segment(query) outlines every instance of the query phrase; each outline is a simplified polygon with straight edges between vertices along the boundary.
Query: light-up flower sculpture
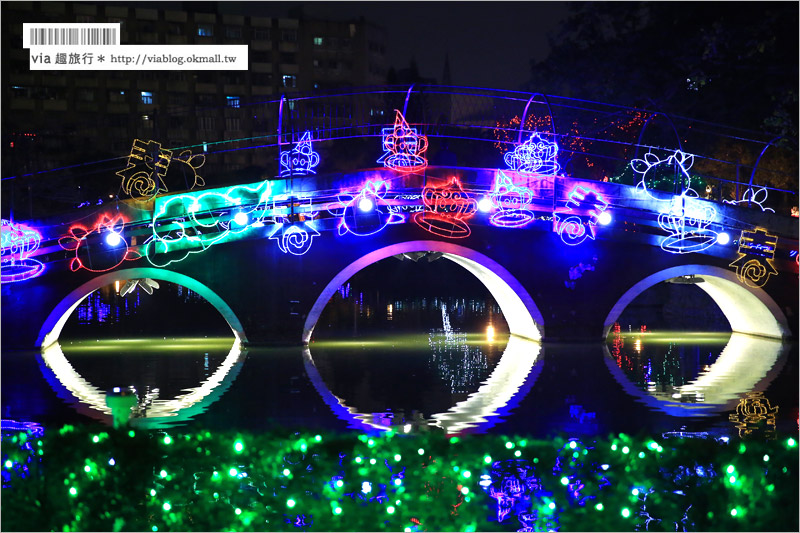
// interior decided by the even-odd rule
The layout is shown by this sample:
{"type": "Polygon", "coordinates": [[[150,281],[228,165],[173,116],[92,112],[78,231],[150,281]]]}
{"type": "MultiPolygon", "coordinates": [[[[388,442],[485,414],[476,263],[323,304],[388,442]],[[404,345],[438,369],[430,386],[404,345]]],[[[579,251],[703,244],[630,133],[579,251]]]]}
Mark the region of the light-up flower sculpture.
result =
{"type": "Polygon", "coordinates": [[[557,161],[558,147],[556,143],[543,139],[538,132],[534,132],[529,139],[521,144],[516,146],[514,150],[506,153],[504,156],[504,160],[509,169],[518,172],[525,174],[554,175],[558,173],[560,167],[557,161]]]}
{"type": "Polygon", "coordinates": [[[735,268],[738,279],[743,283],[751,287],[763,287],[768,281],[770,276],[779,274],[773,265],[774,256],[777,243],[777,237],[769,234],[764,230],[759,228],[754,231],[743,230],[739,240],[738,258],[728,265],[735,268]]]}
{"type": "Polygon", "coordinates": [[[466,221],[474,215],[477,210],[477,202],[465,193],[459,180],[453,177],[448,184],[442,187],[424,187],[423,192],[423,202],[425,206],[425,210],[414,213],[413,219],[419,226],[436,235],[451,238],[463,238],[469,236],[471,232],[469,225],[466,221]]]}
{"type": "Polygon", "coordinates": [[[390,211],[390,206],[385,199],[388,189],[385,181],[380,180],[376,181],[368,181],[365,185],[355,196],[345,193],[337,195],[339,202],[328,210],[335,216],[340,217],[337,234],[342,235],[349,232],[358,236],[365,236],[372,235],[382,230],[389,224],[395,224],[404,222],[405,218],[402,214],[390,211]]]}
{"type": "Polygon", "coordinates": [[[282,152],[280,156],[280,164],[281,168],[279,176],[283,177],[293,175],[303,175],[316,174],[314,168],[319,164],[320,160],[319,154],[313,150],[310,131],[306,131],[296,145],[289,151],[282,152]]]}
{"type": "Polygon", "coordinates": [[[698,193],[691,188],[691,180],[688,170],[693,164],[694,156],[680,151],[676,152],[663,160],[649,151],[643,158],[631,160],[631,168],[642,176],[635,189],[640,193],[645,194],[664,206],[660,210],[658,221],[661,228],[671,233],[661,241],[661,247],[664,251],[681,254],[703,251],[717,242],[717,233],[708,226],[716,219],[716,210],[710,203],[700,199],[698,193]],[[664,171],[674,173],[674,180],[684,183],[681,194],[666,199],[653,195],[652,190],[664,171]]]}
{"type": "Polygon", "coordinates": [[[382,129],[382,145],[384,152],[377,161],[387,167],[402,172],[417,172],[427,167],[427,160],[422,154],[428,149],[428,141],[426,136],[418,133],[416,128],[411,128],[399,110],[396,110],[395,124],[391,127],[382,129]]]}
{"type": "Polygon", "coordinates": [[[41,241],[41,234],[37,231],[26,226],[3,219],[0,232],[2,264],[0,268],[2,283],[17,282],[39,276],[44,270],[44,266],[40,261],[28,257],[38,249],[41,241]]]}
{"type": "Polygon", "coordinates": [[[130,249],[123,232],[126,221],[121,214],[114,217],[104,214],[90,230],[81,225],[75,225],[70,228],[69,234],[60,238],[58,243],[66,250],[75,250],[75,256],[70,263],[70,270],[75,271],[83,268],[91,272],[104,272],[114,269],[125,261],[138,259],[140,255],[137,251],[130,249]]]}
{"type": "Polygon", "coordinates": [[[558,209],[554,212],[554,231],[559,234],[563,242],[569,245],[577,245],[589,238],[594,240],[596,236],[596,227],[602,215],[608,207],[608,202],[594,190],[578,185],[570,193],[565,207],[558,209]]]}
{"type": "Polygon", "coordinates": [[[515,185],[505,173],[498,171],[492,191],[489,196],[492,206],[498,210],[491,215],[490,224],[501,227],[520,228],[533,221],[534,215],[529,208],[534,194],[529,188],[515,185]]]}

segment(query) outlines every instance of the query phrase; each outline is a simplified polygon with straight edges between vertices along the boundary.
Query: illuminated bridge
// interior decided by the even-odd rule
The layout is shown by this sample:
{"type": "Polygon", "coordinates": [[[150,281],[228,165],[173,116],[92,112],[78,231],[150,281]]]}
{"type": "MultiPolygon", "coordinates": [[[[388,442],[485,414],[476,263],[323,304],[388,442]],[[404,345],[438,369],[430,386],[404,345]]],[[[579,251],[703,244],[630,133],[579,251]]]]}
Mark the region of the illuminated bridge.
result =
{"type": "Polygon", "coordinates": [[[745,139],[740,133],[651,110],[626,108],[542,95],[446,87],[413,87],[294,98],[256,104],[276,115],[277,132],[266,136],[171,148],[167,139],[139,139],[108,171],[108,179],[120,182],[119,198],[35,220],[3,221],[2,340],[4,347],[45,347],[56,342],[69,315],[91,292],[115,282],[158,280],[177,283],[201,294],[220,312],[241,342],[310,342],[318,317],[337,289],[359,270],[382,259],[452,261],[477,277],[495,297],[514,336],[544,341],[598,341],[605,338],[621,311],[641,293],[659,282],[697,283],[719,306],[735,332],[774,338],[797,337],[798,225],[788,210],[797,204],[797,189],[776,187],[782,171],[765,165],[772,153],[784,150],[778,140],[745,139]],[[212,161],[232,150],[261,151],[272,164],[270,171],[238,181],[206,172],[212,161]],[[720,138],[753,155],[750,166],[725,160],[720,138]],[[168,179],[177,168],[186,186],[175,188],[168,179]],[[331,109],[349,110],[335,117],[331,109]]]}

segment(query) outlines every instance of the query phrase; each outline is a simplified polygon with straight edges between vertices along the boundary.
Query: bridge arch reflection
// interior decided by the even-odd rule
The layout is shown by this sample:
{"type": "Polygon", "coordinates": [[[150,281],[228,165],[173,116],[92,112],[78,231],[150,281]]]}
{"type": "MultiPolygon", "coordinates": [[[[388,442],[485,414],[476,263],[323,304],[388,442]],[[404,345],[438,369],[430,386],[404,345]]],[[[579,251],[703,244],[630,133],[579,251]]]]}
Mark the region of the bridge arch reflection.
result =
{"type": "Polygon", "coordinates": [[[59,302],[46,318],[40,330],[35,347],[46,348],[56,343],[68,319],[81,302],[93,292],[117,281],[123,283],[129,280],[149,278],[154,280],[174,283],[185,287],[195,292],[204,298],[219,312],[229,325],[238,343],[246,343],[247,339],[243,326],[228,304],[206,285],[186,275],[159,268],[131,268],[106,273],[93,278],[75,289],[59,302]]]}
{"type": "Polygon", "coordinates": [[[461,266],[479,279],[488,289],[502,311],[512,335],[535,341],[542,340],[544,328],[544,317],[528,293],[519,281],[503,267],[488,256],[466,247],[446,242],[423,240],[393,244],[366,254],[343,269],[328,283],[315,302],[305,321],[302,338],[303,344],[308,344],[320,315],[338,288],[359,271],[376,262],[400,254],[418,252],[441,252],[443,257],[461,266]]]}
{"type": "Polygon", "coordinates": [[[696,284],[709,295],[719,307],[730,324],[732,332],[778,339],[791,337],[790,326],[784,313],[771,297],[761,288],[748,287],[740,283],[733,271],[709,265],[688,264],[669,268],[651,275],[639,281],[624,293],[611,310],[605,320],[603,330],[603,338],[607,338],[612,327],[626,307],[641,293],[660,282],[679,277],[693,275],[702,277],[703,282],[696,284]]]}

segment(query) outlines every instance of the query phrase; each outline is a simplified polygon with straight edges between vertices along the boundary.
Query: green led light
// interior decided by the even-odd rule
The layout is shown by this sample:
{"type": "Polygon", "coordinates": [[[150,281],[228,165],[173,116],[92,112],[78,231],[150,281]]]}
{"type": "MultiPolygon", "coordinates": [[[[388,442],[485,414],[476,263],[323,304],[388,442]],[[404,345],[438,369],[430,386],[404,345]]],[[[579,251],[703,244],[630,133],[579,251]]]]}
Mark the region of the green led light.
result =
{"type": "Polygon", "coordinates": [[[394,483],[397,487],[398,486],[402,484],[402,480],[400,478],[396,478],[394,481],[394,483]]]}
{"type": "Polygon", "coordinates": [[[163,440],[164,444],[167,445],[171,444],[172,442],[172,440],[170,436],[168,435],[166,435],[163,440]]]}
{"type": "Polygon", "coordinates": [[[550,510],[554,510],[556,508],[556,504],[554,502],[550,502],[548,505],[548,507],[550,510]]]}
{"type": "Polygon", "coordinates": [[[466,495],[470,492],[468,487],[462,487],[461,492],[462,494],[466,495]]]}
{"type": "Polygon", "coordinates": [[[241,515],[242,511],[240,508],[236,508],[235,510],[235,514],[237,515],[241,515]]]}
{"type": "Polygon", "coordinates": [[[506,442],[505,447],[508,449],[512,449],[514,446],[515,445],[511,442],[506,442]]]}
{"type": "Polygon", "coordinates": [[[487,455],[485,455],[484,457],[484,461],[487,465],[488,464],[492,462],[492,460],[491,456],[487,455]]]}
{"type": "Polygon", "coordinates": [[[171,506],[170,502],[165,502],[162,506],[163,510],[166,511],[170,511],[172,507],[171,506]]]}
{"type": "Polygon", "coordinates": [[[150,492],[151,497],[155,497],[157,493],[155,489],[151,489],[150,492]]]}
{"type": "Polygon", "coordinates": [[[567,485],[569,484],[569,478],[565,476],[560,479],[561,484],[566,486],[567,485]]]}
{"type": "Polygon", "coordinates": [[[93,444],[94,443],[99,443],[100,439],[99,436],[96,435],[92,437],[93,444]]]}
{"type": "Polygon", "coordinates": [[[604,507],[602,503],[599,503],[595,505],[595,509],[598,511],[603,511],[604,507]]]}
{"type": "Polygon", "coordinates": [[[655,450],[660,446],[654,441],[650,441],[648,444],[648,448],[653,449],[651,450],[655,450]]]}
{"type": "Polygon", "coordinates": [[[639,458],[643,458],[645,457],[645,453],[643,452],[639,452],[638,456],[639,458]]]}
{"type": "Polygon", "coordinates": [[[796,444],[796,443],[795,439],[791,438],[790,437],[787,441],[787,445],[790,447],[794,447],[796,444]]]}
{"type": "Polygon", "coordinates": [[[638,496],[639,492],[640,491],[636,488],[634,488],[633,490],[632,488],[631,494],[635,496],[638,496]]]}
{"type": "Polygon", "coordinates": [[[369,447],[373,447],[375,444],[374,440],[372,439],[368,439],[367,444],[369,447]]]}
{"type": "Polygon", "coordinates": [[[369,462],[370,462],[371,465],[375,465],[377,463],[376,459],[372,458],[371,458],[369,462]]]}
{"type": "Polygon", "coordinates": [[[287,507],[292,508],[296,505],[296,501],[295,500],[290,498],[291,499],[288,499],[286,503],[287,507]]]}
{"type": "Polygon", "coordinates": [[[287,468],[282,471],[282,474],[285,476],[289,476],[291,473],[291,471],[287,468]]]}
{"type": "Polygon", "coordinates": [[[745,453],[746,451],[746,447],[744,443],[741,443],[739,446],[738,452],[741,454],[745,453]]]}
{"type": "Polygon", "coordinates": [[[628,454],[630,450],[628,446],[624,446],[622,449],[623,454],[628,454]]]}
{"type": "Polygon", "coordinates": [[[386,510],[388,512],[386,513],[393,514],[395,511],[395,507],[393,506],[388,506],[386,510]]]}
{"type": "Polygon", "coordinates": [[[631,517],[630,516],[631,512],[630,511],[628,508],[623,508],[621,512],[621,515],[625,518],[631,517]]]}
{"type": "Polygon", "coordinates": [[[468,478],[472,477],[471,476],[471,472],[467,470],[466,470],[462,472],[463,477],[468,478]]]}
{"type": "Polygon", "coordinates": [[[735,471],[735,467],[732,465],[728,465],[726,468],[726,472],[729,474],[731,474],[735,471]]]}
{"type": "Polygon", "coordinates": [[[774,484],[771,484],[767,486],[766,489],[768,492],[772,492],[776,489],[775,488],[774,484]]]}
{"type": "Polygon", "coordinates": [[[333,509],[333,513],[337,515],[340,515],[342,512],[342,508],[338,506],[337,506],[333,509]]]}
{"type": "Polygon", "coordinates": [[[575,449],[577,445],[575,441],[570,441],[569,447],[572,449],[575,449]]]}
{"type": "Polygon", "coordinates": [[[518,443],[519,446],[524,447],[527,445],[527,440],[525,439],[521,440],[518,443]]]}
{"type": "Polygon", "coordinates": [[[135,432],[134,430],[130,430],[128,433],[128,436],[131,438],[135,437],[135,432]]]}
{"type": "Polygon", "coordinates": [[[611,449],[612,451],[616,451],[618,447],[617,448],[617,444],[612,444],[611,449]]]}
{"type": "Polygon", "coordinates": [[[573,458],[575,459],[579,458],[579,454],[578,452],[574,452],[572,455],[573,458]]]}
{"type": "Polygon", "coordinates": [[[230,468],[229,472],[229,476],[234,477],[238,476],[238,470],[235,468],[230,468]]]}
{"type": "Polygon", "coordinates": [[[5,464],[5,467],[11,469],[13,465],[13,462],[10,460],[6,460],[4,464],[5,464]]]}
{"type": "Polygon", "coordinates": [[[516,450],[514,453],[515,456],[517,457],[521,457],[521,452],[520,450],[516,450]]]}
{"type": "Polygon", "coordinates": [[[305,453],[307,450],[307,445],[305,443],[301,443],[300,448],[301,452],[305,453]]]}
{"type": "Polygon", "coordinates": [[[162,478],[166,478],[168,475],[167,471],[162,469],[160,472],[160,477],[162,478]]]}
{"type": "Polygon", "coordinates": [[[396,461],[400,461],[402,457],[401,456],[400,454],[395,454],[394,456],[394,460],[396,461]]]}
{"type": "Polygon", "coordinates": [[[344,484],[343,480],[340,479],[335,482],[336,487],[337,487],[341,488],[344,484]]]}
{"type": "Polygon", "coordinates": [[[84,467],[84,471],[88,473],[91,472],[91,466],[87,465],[84,467]]]}
{"type": "Polygon", "coordinates": [[[419,448],[418,450],[418,454],[421,455],[425,454],[424,453],[424,449],[423,448],[419,448]]]}
{"type": "Polygon", "coordinates": [[[737,508],[732,508],[730,512],[731,516],[737,517],[736,516],[738,515],[738,511],[737,508]]]}
{"type": "Polygon", "coordinates": [[[360,464],[362,462],[362,458],[359,456],[355,458],[355,462],[360,464]]]}
{"type": "Polygon", "coordinates": [[[75,487],[71,487],[69,490],[69,494],[72,496],[76,496],[78,492],[76,488],[75,487]]]}
{"type": "Polygon", "coordinates": [[[763,457],[763,461],[768,462],[770,458],[769,459],[769,455],[765,454],[763,457]]]}
{"type": "Polygon", "coordinates": [[[243,451],[244,447],[244,445],[242,441],[239,441],[237,440],[234,445],[234,449],[237,453],[241,453],[243,451]]]}
{"type": "Polygon", "coordinates": [[[158,527],[154,525],[151,529],[153,532],[157,532],[158,531],[158,527]]]}
{"type": "Polygon", "coordinates": [[[219,473],[218,471],[214,471],[212,475],[212,479],[216,479],[215,480],[219,478],[219,473]]]}

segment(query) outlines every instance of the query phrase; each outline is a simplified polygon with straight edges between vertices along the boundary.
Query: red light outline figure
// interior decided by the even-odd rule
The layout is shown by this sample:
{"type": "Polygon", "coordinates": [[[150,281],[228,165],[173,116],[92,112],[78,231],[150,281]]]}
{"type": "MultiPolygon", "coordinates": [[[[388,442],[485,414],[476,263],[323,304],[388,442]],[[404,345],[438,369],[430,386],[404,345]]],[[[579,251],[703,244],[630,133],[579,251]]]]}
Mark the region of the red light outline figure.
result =
{"type": "Polygon", "coordinates": [[[477,211],[477,202],[465,193],[458,178],[453,177],[444,187],[424,187],[422,194],[425,210],[414,213],[413,218],[414,222],[427,231],[436,235],[448,238],[465,238],[471,234],[471,230],[466,220],[472,217],[477,211]]]}
{"type": "Polygon", "coordinates": [[[58,243],[66,250],[75,250],[75,256],[70,262],[70,270],[76,271],[84,267],[87,271],[100,273],[110,271],[117,267],[125,261],[135,260],[142,256],[138,252],[131,250],[123,234],[124,225],[126,221],[122,215],[112,218],[104,213],[90,231],[81,225],[74,225],[69,229],[69,234],[60,238],[58,243]],[[105,237],[110,232],[115,233],[120,239],[118,243],[114,245],[107,244],[105,237]],[[94,268],[92,254],[94,254],[94,260],[102,263],[105,258],[107,264],[115,263],[107,268],[94,268]],[[89,266],[85,264],[84,260],[80,257],[82,253],[86,255],[89,266]]]}

